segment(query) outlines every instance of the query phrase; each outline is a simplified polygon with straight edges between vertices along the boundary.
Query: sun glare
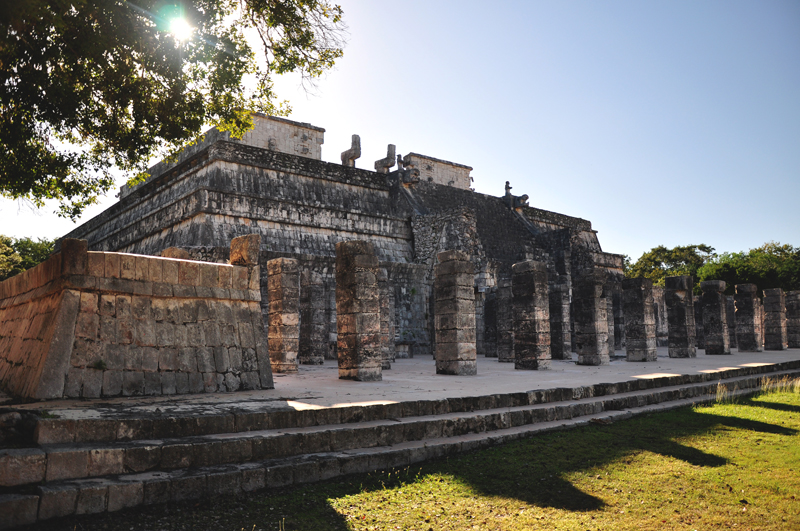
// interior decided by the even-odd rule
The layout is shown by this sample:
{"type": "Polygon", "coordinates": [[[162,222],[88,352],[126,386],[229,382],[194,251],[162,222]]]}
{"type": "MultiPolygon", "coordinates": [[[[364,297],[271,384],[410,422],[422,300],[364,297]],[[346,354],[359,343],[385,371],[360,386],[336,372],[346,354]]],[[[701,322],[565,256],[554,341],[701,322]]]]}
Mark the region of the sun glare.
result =
{"type": "Polygon", "coordinates": [[[190,39],[192,34],[193,29],[185,19],[181,18],[173,18],[170,23],[170,33],[172,33],[175,39],[179,41],[184,41],[190,39]]]}

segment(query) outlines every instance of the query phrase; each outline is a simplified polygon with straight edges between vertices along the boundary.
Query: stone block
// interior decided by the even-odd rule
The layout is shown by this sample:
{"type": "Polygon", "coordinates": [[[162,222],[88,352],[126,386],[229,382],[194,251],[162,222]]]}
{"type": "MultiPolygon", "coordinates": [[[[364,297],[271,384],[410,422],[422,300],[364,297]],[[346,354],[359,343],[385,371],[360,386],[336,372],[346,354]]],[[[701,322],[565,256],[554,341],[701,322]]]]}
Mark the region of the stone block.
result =
{"type": "Polygon", "coordinates": [[[141,505],[144,500],[144,485],[140,482],[126,482],[122,483],[116,483],[108,485],[108,498],[107,511],[112,512],[141,505]]]}
{"type": "Polygon", "coordinates": [[[71,515],[75,513],[78,493],[78,489],[70,485],[58,485],[54,486],[47,485],[38,487],[37,492],[39,496],[39,503],[38,520],[44,520],[62,517],[71,515]]]}
{"type": "Polygon", "coordinates": [[[46,455],[42,450],[34,448],[26,448],[16,449],[13,448],[0,450],[0,486],[7,487],[42,482],[45,478],[46,466],[47,462],[46,455]]]}
{"type": "Polygon", "coordinates": [[[665,281],[665,298],[668,315],[669,356],[675,358],[696,357],[696,335],[694,305],[692,290],[692,279],[688,276],[678,276],[676,277],[667,277],[665,281]]]}
{"type": "Polygon", "coordinates": [[[30,494],[2,494],[0,497],[0,529],[8,529],[19,526],[32,524],[36,522],[38,513],[39,500],[39,496],[30,494]]]}
{"type": "Polygon", "coordinates": [[[108,490],[108,483],[102,480],[82,480],[78,486],[78,493],[75,512],[76,515],[103,513],[107,510],[108,490]]]}
{"type": "Polygon", "coordinates": [[[249,266],[254,266],[258,265],[259,259],[260,242],[261,238],[257,233],[238,237],[231,240],[230,259],[230,264],[234,265],[249,266]]]}

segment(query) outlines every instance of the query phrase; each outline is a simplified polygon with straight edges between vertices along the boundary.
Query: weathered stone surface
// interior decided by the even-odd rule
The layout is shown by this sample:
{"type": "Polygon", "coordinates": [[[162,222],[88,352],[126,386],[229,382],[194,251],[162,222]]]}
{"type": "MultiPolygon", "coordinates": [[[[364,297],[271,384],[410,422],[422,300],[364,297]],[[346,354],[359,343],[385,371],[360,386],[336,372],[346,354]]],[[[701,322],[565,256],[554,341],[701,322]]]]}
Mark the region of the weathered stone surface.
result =
{"type": "Polygon", "coordinates": [[[258,265],[261,238],[259,234],[251,234],[231,239],[230,264],[234,265],[254,267],[258,265]]]}
{"type": "Polygon", "coordinates": [[[665,286],[665,297],[667,308],[667,317],[669,329],[669,356],[675,358],[687,358],[696,356],[695,319],[692,290],[692,279],[688,276],[666,277],[665,286]]]}
{"type": "Polygon", "coordinates": [[[787,322],[786,315],[786,302],[784,293],[781,288],[763,290],[764,296],[763,306],[764,310],[764,350],[784,350],[788,348],[787,322]]]}
{"type": "Polygon", "coordinates": [[[736,315],[734,297],[732,296],[727,296],[726,299],[727,305],[726,314],[730,348],[737,348],[736,333],[736,315]]]}
{"type": "Polygon", "coordinates": [[[573,311],[575,335],[575,346],[579,365],[604,365],[610,362],[609,352],[607,308],[605,300],[602,296],[604,278],[598,273],[592,272],[583,274],[576,282],[573,289],[573,311]]]}
{"type": "Polygon", "coordinates": [[[269,329],[268,340],[270,357],[273,372],[284,373],[296,372],[300,333],[299,326],[300,321],[299,306],[300,287],[298,261],[294,259],[284,258],[277,258],[267,262],[268,289],[269,303],[269,329]]]}
{"type": "Polygon", "coordinates": [[[438,262],[434,269],[434,305],[436,374],[469,375],[477,375],[477,354],[475,334],[474,278],[473,265],[469,260],[469,255],[460,251],[451,250],[438,253],[438,262]]]}
{"type": "Polygon", "coordinates": [[[360,135],[354,134],[351,139],[351,147],[347,150],[341,153],[341,161],[343,166],[351,167],[355,167],[355,161],[361,157],[361,148],[360,135]]]}
{"type": "Polygon", "coordinates": [[[0,486],[7,487],[32,483],[36,483],[44,481],[47,461],[45,453],[41,449],[26,448],[24,449],[6,449],[0,450],[0,486]]]}
{"type": "Polygon", "coordinates": [[[312,270],[305,270],[300,273],[299,324],[299,346],[298,359],[301,364],[318,365],[323,363],[328,350],[329,322],[325,309],[325,288],[322,275],[312,270]]]}
{"type": "Polygon", "coordinates": [[[800,291],[790,291],[785,294],[786,313],[787,343],[789,348],[800,348],[800,291]]]}
{"type": "Polygon", "coordinates": [[[718,355],[731,354],[727,312],[728,308],[728,300],[724,293],[726,286],[725,281],[705,281],[700,284],[703,293],[701,299],[705,341],[705,353],[709,355],[718,355]]]}
{"type": "Polygon", "coordinates": [[[740,352],[761,352],[763,348],[763,332],[761,316],[761,303],[757,295],[757,286],[753,284],[737,284],[735,288],[735,306],[736,328],[737,347],[740,352]]]}
{"type": "Polygon", "coordinates": [[[378,275],[378,262],[373,245],[367,241],[355,241],[341,242],[336,245],[336,281],[337,345],[339,378],[363,381],[380,381],[382,377],[381,367],[380,318],[378,275]]]}
{"type": "Polygon", "coordinates": [[[16,527],[35,523],[37,519],[39,497],[35,495],[4,494],[0,496],[0,529],[8,529],[16,527]]]}
{"type": "Polygon", "coordinates": [[[646,278],[623,279],[623,304],[625,319],[626,356],[627,361],[657,361],[656,328],[654,310],[652,281],[646,278]]]}
{"type": "MultiPolygon", "coordinates": [[[[197,353],[210,346],[215,347],[225,341],[228,348],[267,351],[259,305],[258,266],[251,268],[121,253],[87,252],[85,243],[69,240],[61,251],[20,278],[31,282],[26,285],[11,279],[0,284],[5,294],[8,285],[25,294],[36,287],[31,296],[0,298],[0,383],[10,394],[31,398],[97,398],[103,396],[167,395],[202,390],[197,384],[197,353]],[[233,289],[221,288],[241,277],[243,290],[233,299],[233,289]],[[153,272],[170,290],[153,290],[153,272]]],[[[246,381],[251,388],[271,387],[271,369],[254,355],[248,371],[259,373],[259,382],[246,381]]],[[[212,369],[224,379],[228,373],[226,390],[241,378],[237,375],[243,370],[241,356],[230,358],[239,364],[219,366],[212,369]]]]}
{"type": "Polygon", "coordinates": [[[512,299],[515,369],[541,370],[550,368],[551,350],[549,299],[546,263],[532,261],[516,263],[512,267],[512,299]]]}
{"type": "Polygon", "coordinates": [[[496,319],[497,341],[496,353],[499,362],[514,362],[514,342],[513,321],[512,298],[512,279],[500,279],[497,284],[496,303],[496,319]]]}

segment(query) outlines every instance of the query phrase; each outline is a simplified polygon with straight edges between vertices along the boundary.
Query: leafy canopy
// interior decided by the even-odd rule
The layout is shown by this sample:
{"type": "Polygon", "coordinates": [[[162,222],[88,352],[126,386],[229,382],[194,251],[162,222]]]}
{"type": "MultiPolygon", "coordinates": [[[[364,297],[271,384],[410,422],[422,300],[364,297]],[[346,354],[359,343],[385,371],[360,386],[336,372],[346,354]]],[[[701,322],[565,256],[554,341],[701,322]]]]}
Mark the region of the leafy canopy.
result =
{"type": "Polygon", "coordinates": [[[710,259],[714,257],[714,248],[704,244],[697,245],[678,246],[671,249],[661,246],[656,247],[645,253],[634,263],[630,264],[630,259],[626,258],[625,269],[625,276],[629,278],[646,277],[653,281],[654,285],[664,286],[666,277],[686,275],[697,278],[697,271],[710,259]]]}
{"type": "Polygon", "coordinates": [[[287,104],[276,105],[271,75],[298,71],[308,82],[332,67],[342,53],[344,27],[341,8],[324,0],[186,0],[181,2],[152,0],[22,0],[0,2],[0,194],[11,199],[28,199],[41,208],[47,198],[59,200],[61,215],[73,218],[114,185],[110,170],[116,166],[132,176],[141,175],[152,157],[175,151],[198,138],[205,126],[214,125],[238,138],[252,126],[251,113],[288,114],[287,104]],[[257,35],[259,54],[247,43],[247,34],[257,35]]]}
{"type": "Polygon", "coordinates": [[[732,253],[724,253],[715,257],[703,265],[697,272],[699,281],[708,280],[722,280],[727,283],[726,293],[733,294],[735,285],[746,283],[756,284],[760,290],[776,288],[781,288],[785,291],[800,290],[800,248],[774,242],[769,242],[759,247],[746,252],[732,253]]]}
{"type": "Polygon", "coordinates": [[[0,235],[0,281],[4,280],[33,267],[47,259],[53,250],[55,241],[41,238],[34,242],[31,238],[24,238],[16,239],[2,235],[0,235]]]}

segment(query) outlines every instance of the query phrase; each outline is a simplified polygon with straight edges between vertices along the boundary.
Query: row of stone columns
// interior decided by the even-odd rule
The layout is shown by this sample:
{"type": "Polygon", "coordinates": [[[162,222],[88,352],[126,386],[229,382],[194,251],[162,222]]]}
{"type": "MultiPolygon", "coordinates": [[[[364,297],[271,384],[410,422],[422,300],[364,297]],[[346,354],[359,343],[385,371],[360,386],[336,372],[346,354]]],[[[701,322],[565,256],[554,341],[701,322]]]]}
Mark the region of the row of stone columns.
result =
{"type": "MultiPolygon", "coordinates": [[[[696,315],[702,316],[703,344],[706,354],[713,355],[730,354],[733,339],[739,351],[783,350],[791,345],[789,338],[800,340],[800,292],[790,292],[788,297],[779,289],[765,289],[763,305],[757,294],[757,287],[752,284],[741,284],[736,286],[733,304],[724,294],[726,283],[722,281],[701,281],[702,296],[696,299],[692,296],[692,282],[689,276],[667,277],[665,295],[668,317],[670,357],[696,357],[697,342],[695,320],[696,315]],[[703,306],[699,312],[694,306],[696,301],[703,306]],[[735,322],[735,337],[730,328],[735,322]],[[787,314],[787,309],[790,316],[798,315],[794,321],[787,314]],[[730,314],[735,308],[735,319],[730,314]]],[[[637,278],[623,280],[623,295],[627,344],[627,360],[632,361],[655,361],[655,320],[653,316],[652,282],[647,279],[637,278]]]]}

